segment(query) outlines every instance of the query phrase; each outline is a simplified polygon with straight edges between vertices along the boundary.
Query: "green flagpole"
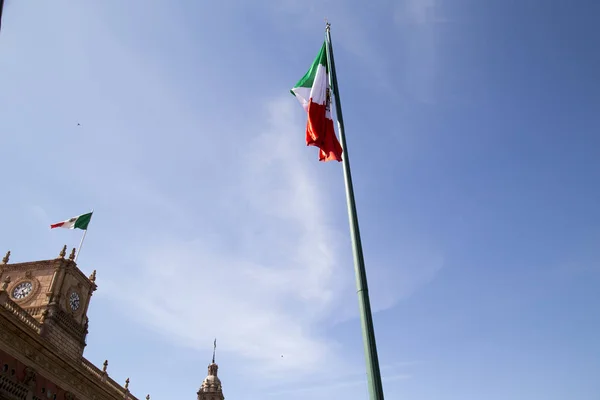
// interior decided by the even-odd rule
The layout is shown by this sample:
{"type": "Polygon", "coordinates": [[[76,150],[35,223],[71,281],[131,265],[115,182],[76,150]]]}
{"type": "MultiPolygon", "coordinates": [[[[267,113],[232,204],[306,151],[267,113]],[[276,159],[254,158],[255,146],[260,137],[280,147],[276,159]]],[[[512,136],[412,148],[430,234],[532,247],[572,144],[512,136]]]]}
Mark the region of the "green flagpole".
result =
{"type": "Polygon", "coordinates": [[[0,31],[1,29],[2,21],[2,17],[4,5],[4,0],[0,0],[0,31]]]}
{"type": "Polygon", "coordinates": [[[384,400],[384,396],[374,331],[372,315],[368,291],[366,272],[362,248],[351,174],[347,143],[346,142],[338,83],[336,74],[330,30],[330,25],[327,21],[326,29],[327,53],[329,72],[330,85],[334,94],[339,136],[343,150],[343,168],[348,210],[357,288],[365,354],[367,370],[367,376],[370,400],[384,400]]]}

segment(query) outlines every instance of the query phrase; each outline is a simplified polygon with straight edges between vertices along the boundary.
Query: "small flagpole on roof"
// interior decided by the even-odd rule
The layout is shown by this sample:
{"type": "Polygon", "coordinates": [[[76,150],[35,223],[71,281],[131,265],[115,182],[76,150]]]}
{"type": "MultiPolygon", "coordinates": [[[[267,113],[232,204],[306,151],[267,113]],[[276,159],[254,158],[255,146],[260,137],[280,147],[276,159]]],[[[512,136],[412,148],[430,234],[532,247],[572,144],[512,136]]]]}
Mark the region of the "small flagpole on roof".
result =
{"type": "Polygon", "coordinates": [[[215,364],[216,347],[216,337],[214,340],[213,355],[212,360],[212,364],[215,364]]]}
{"type": "MultiPolygon", "coordinates": [[[[75,257],[74,260],[76,262],[80,252],[86,236],[87,232],[87,225],[86,228],[84,231],[84,233],[81,240],[75,257]]],[[[94,210],[92,209],[90,213],[90,214],[93,214],[94,210]]],[[[91,219],[91,215],[90,216],[90,221],[91,219]]]]}

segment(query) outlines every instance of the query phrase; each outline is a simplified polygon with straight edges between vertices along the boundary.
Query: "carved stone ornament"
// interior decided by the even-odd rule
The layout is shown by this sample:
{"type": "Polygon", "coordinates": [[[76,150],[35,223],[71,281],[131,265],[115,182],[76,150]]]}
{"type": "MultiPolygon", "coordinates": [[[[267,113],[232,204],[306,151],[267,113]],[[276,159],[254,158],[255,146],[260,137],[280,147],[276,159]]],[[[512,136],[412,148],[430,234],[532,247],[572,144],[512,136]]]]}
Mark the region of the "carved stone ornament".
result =
{"type": "Polygon", "coordinates": [[[215,363],[208,365],[208,375],[213,376],[217,376],[218,368],[217,364],[213,364],[215,363]]]}
{"type": "Polygon", "coordinates": [[[26,385],[31,385],[35,386],[36,380],[36,374],[35,370],[29,367],[25,367],[25,375],[23,380],[23,384],[26,385]]]}
{"type": "Polygon", "coordinates": [[[11,280],[10,276],[6,276],[2,283],[1,289],[6,291],[8,287],[9,283],[10,285],[11,280]]]}
{"type": "Polygon", "coordinates": [[[8,264],[8,263],[10,259],[11,252],[9,251],[8,251],[5,256],[4,256],[2,260],[2,264],[8,264]]]}

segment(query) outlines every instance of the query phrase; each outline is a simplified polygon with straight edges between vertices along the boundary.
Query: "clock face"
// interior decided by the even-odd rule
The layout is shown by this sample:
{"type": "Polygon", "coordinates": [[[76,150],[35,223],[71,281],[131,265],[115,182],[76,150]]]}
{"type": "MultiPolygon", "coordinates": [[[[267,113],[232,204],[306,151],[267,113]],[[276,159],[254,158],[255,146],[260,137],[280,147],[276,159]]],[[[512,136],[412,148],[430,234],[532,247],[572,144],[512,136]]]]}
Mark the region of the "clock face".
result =
{"type": "Polygon", "coordinates": [[[78,293],[76,292],[72,292],[69,297],[69,304],[73,312],[79,309],[80,305],[80,298],[78,293]]]}
{"type": "Polygon", "coordinates": [[[13,298],[17,299],[18,300],[25,298],[27,296],[32,292],[33,286],[32,282],[28,281],[19,284],[14,288],[13,293],[13,298]]]}

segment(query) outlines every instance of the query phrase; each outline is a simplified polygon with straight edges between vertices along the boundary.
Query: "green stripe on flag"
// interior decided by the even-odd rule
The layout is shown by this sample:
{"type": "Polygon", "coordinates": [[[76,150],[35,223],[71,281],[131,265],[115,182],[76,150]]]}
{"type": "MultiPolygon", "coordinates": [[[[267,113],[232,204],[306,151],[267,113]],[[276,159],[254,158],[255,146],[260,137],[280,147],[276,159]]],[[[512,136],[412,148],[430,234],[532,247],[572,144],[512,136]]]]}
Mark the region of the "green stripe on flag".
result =
{"type": "MultiPolygon", "coordinates": [[[[326,43],[324,42],[321,48],[312,65],[308,71],[293,88],[303,87],[308,88],[312,88],[317,71],[318,65],[323,65],[328,73],[327,59],[326,54],[326,43]]],[[[293,89],[289,91],[294,95],[293,89]]]]}
{"type": "Polygon", "coordinates": [[[74,225],[74,228],[78,229],[87,230],[87,228],[91,220],[92,214],[93,213],[87,213],[89,214],[84,214],[78,217],[74,225]]]}

